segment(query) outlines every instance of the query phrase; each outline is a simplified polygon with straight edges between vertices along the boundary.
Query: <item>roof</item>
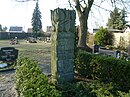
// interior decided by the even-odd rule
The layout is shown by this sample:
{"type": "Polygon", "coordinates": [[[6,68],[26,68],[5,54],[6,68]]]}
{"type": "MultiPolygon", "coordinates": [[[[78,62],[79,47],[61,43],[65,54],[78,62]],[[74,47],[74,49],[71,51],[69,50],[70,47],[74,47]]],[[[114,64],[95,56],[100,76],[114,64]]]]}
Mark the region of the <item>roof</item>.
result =
{"type": "Polygon", "coordinates": [[[27,31],[28,32],[33,32],[33,29],[32,28],[28,28],[27,31]]]}
{"type": "Polygon", "coordinates": [[[23,31],[23,27],[13,26],[12,25],[9,29],[10,32],[22,32],[23,31]]]}
{"type": "Polygon", "coordinates": [[[52,26],[47,26],[46,31],[47,32],[52,32],[52,26]]]}
{"type": "MultiPolygon", "coordinates": [[[[27,31],[29,33],[33,33],[33,28],[28,28],[27,31]]],[[[40,32],[44,32],[41,28],[40,32]]]]}

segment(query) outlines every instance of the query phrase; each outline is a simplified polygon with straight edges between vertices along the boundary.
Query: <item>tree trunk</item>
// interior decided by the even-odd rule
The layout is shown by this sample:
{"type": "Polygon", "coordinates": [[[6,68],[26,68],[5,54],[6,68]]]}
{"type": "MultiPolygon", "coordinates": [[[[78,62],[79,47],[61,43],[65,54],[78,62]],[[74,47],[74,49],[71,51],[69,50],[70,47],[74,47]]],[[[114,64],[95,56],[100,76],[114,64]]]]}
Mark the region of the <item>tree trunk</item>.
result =
{"type": "Polygon", "coordinates": [[[35,37],[37,40],[37,32],[36,30],[35,37]]]}
{"type": "Polygon", "coordinates": [[[89,15],[89,13],[93,4],[94,0],[87,0],[87,4],[85,0],[81,0],[80,2],[80,0],[74,0],[75,4],[76,11],[77,11],[80,23],[80,31],[79,36],[78,47],[88,47],[86,44],[88,27],[87,23],[89,15]],[[81,1],[85,1],[84,2],[85,6],[85,7],[82,6],[81,1]]]}
{"type": "Polygon", "coordinates": [[[88,26],[87,25],[87,21],[88,17],[87,19],[86,15],[82,14],[79,18],[80,24],[80,29],[79,38],[78,47],[86,47],[86,42],[87,38],[86,40],[87,36],[88,26]]]}

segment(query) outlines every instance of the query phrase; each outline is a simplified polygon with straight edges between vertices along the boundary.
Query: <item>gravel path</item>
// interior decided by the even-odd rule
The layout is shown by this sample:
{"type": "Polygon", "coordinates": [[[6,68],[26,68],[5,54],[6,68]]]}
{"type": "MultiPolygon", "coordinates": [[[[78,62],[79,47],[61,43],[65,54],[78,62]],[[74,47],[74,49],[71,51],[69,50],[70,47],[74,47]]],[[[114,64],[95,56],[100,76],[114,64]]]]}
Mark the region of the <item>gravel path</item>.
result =
{"type": "Polygon", "coordinates": [[[15,71],[8,71],[6,72],[0,72],[0,97],[17,97],[16,94],[16,92],[14,88],[14,79],[15,71]]]}

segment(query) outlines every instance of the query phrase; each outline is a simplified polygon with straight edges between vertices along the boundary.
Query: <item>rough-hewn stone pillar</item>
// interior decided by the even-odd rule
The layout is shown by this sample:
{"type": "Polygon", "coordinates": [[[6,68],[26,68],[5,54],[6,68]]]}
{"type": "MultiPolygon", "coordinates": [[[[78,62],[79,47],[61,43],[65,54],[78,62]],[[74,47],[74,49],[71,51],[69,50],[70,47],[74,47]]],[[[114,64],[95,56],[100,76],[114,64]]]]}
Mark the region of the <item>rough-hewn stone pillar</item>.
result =
{"type": "Polygon", "coordinates": [[[75,30],[75,21],[76,15],[74,10],[68,10],[58,8],[52,11],[51,12],[51,16],[52,26],[51,49],[52,54],[51,55],[51,64],[52,80],[58,83],[62,83],[72,81],[74,77],[74,73],[73,69],[74,63],[74,50],[75,30]]]}

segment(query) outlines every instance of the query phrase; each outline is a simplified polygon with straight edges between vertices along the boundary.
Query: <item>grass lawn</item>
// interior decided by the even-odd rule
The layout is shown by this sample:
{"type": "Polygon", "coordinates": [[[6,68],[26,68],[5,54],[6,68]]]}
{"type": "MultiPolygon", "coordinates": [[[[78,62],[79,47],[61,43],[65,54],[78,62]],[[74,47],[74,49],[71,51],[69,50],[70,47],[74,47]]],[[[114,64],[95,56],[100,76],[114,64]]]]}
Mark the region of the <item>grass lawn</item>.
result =
{"type": "Polygon", "coordinates": [[[9,40],[0,40],[0,48],[5,47],[14,47],[19,50],[18,57],[29,57],[33,59],[38,61],[39,63],[39,64],[43,65],[44,64],[49,64],[50,66],[51,62],[51,43],[45,43],[41,41],[37,41],[37,43],[26,43],[26,41],[24,40],[19,40],[19,44],[13,45],[9,44],[9,40]]]}

